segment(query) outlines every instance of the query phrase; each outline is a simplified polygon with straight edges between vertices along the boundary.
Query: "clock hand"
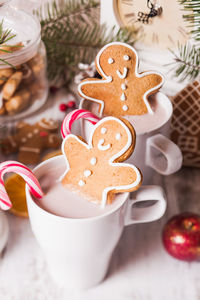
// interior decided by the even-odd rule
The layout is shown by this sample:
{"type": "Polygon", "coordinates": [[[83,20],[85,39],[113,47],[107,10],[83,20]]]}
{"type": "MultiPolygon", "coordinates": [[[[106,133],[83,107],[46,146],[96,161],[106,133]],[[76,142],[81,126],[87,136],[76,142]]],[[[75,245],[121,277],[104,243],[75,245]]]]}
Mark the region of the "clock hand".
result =
{"type": "Polygon", "coordinates": [[[162,12],[162,8],[160,5],[158,8],[156,4],[155,6],[155,4],[150,1],[152,0],[147,0],[147,6],[150,10],[151,11],[147,14],[148,13],[138,12],[138,21],[144,23],[144,24],[148,24],[149,22],[149,18],[152,18],[156,16],[160,16],[162,12]]]}

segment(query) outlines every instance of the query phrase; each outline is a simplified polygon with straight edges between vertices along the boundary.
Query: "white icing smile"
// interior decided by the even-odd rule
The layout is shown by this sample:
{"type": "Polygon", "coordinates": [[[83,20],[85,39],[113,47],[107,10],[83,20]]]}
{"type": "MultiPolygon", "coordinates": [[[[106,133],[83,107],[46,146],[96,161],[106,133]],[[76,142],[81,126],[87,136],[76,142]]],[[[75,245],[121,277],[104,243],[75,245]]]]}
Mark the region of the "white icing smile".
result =
{"type": "Polygon", "coordinates": [[[123,73],[121,73],[118,69],[116,72],[119,78],[123,79],[126,78],[128,70],[128,68],[124,67],[123,73]]]}
{"type": "Polygon", "coordinates": [[[105,141],[104,139],[100,139],[98,143],[98,149],[104,151],[105,151],[111,148],[111,144],[103,145],[105,141]]]}

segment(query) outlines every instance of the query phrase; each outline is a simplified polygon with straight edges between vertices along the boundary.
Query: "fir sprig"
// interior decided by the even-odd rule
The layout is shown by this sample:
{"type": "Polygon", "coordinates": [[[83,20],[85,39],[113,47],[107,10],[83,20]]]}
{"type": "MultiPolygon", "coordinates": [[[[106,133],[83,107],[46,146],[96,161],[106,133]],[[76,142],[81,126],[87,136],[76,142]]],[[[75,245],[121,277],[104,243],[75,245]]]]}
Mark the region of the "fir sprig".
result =
{"type": "Polygon", "coordinates": [[[186,14],[183,15],[183,17],[188,23],[188,27],[193,29],[192,30],[190,30],[190,32],[193,38],[197,41],[199,41],[200,39],[200,0],[179,0],[180,3],[183,4],[183,7],[186,13],[186,14]]]}
{"type": "Polygon", "coordinates": [[[1,49],[2,45],[5,46],[5,42],[6,43],[17,35],[13,34],[12,35],[12,31],[13,30],[9,29],[4,30],[3,28],[3,24],[4,20],[3,19],[0,23],[0,50],[4,52],[11,52],[4,49],[1,49]]]}
{"type": "Polygon", "coordinates": [[[48,72],[50,80],[61,80],[67,83],[73,78],[77,70],[78,62],[86,63],[90,64],[94,59],[99,49],[106,44],[113,41],[118,41],[127,42],[131,44],[135,41],[136,32],[121,29],[117,32],[115,32],[114,28],[108,32],[105,26],[98,25],[98,13],[99,1],[93,0],[64,0],[61,7],[57,1],[42,7],[37,13],[40,19],[42,30],[42,39],[46,47],[48,62],[48,72]]]}
{"type": "Polygon", "coordinates": [[[175,73],[177,77],[181,80],[185,80],[186,78],[191,79],[195,79],[200,73],[200,49],[199,45],[200,37],[200,0],[178,0],[183,5],[183,9],[187,12],[183,16],[186,22],[188,22],[188,27],[190,30],[191,37],[194,39],[195,43],[194,42],[192,46],[189,42],[185,45],[181,46],[179,44],[178,50],[178,54],[172,51],[171,51],[174,57],[174,62],[176,66],[175,73]]]}
{"type": "MultiPolygon", "coordinates": [[[[6,43],[10,40],[12,39],[17,35],[13,34],[12,33],[12,29],[8,29],[4,30],[3,25],[4,20],[2,18],[2,21],[0,23],[0,51],[3,52],[8,53],[12,53],[12,51],[6,49],[6,46],[10,48],[9,49],[13,46],[11,45],[7,46],[6,43]]],[[[0,58],[0,62],[11,67],[13,67],[14,66],[7,61],[7,60],[0,58]]],[[[14,47],[16,47],[15,45],[14,47]]]]}
{"type": "Polygon", "coordinates": [[[180,80],[185,80],[186,78],[193,79],[197,77],[200,73],[200,48],[196,48],[194,45],[190,45],[188,44],[186,45],[179,45],[178,50],[179,50],[177,55],[174,51],[172,53],[174,57],[174,64],[176,64],[177,69],[176,67],[175,73],[177,77],[180,77],[180,80]]]}

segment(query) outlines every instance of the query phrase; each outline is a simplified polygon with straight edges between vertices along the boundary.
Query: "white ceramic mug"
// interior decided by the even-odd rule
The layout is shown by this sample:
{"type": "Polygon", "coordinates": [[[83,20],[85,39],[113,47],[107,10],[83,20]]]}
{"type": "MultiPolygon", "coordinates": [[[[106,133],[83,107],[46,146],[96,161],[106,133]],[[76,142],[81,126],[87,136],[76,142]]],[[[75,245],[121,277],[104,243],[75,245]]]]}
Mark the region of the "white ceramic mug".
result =
{"type": "MultiPolygon", "coordinates": [[[[118,242],[123,230],[126,225],[153,221],[159,219],[164,214],[166,207],[166,198],[163,189],[158,186],[144,186],[139,190],[131,194],[131,200],[128,193],[123,193],[116,196],[121,198],[118,205],[114,206],[113,210],[99,216],[95,217],[80,219],[66,218],[57,216],[46,211],[39,207],[33,199],[27,187],[26,188],[26,194],[29,214],[32,230],[39,244],[43,251],[51,274],[56,282],[70,289],[83,289],[91,287],[102,281],[106,274],[112,253],[118,242]],[[143,201],[149,201],[151,200],[157,200],[149,202],[147,207],[137,207],[136,203],[143,201]]],[[[38,179],[42,176],[48,173],[48,168],[53,168],[59,164],[66,164],[63,155],[44,161],[33,170],[38,179]]]]}
{"type": "MultiPolygon", "coordinates": [[[[166,122],[154,130],[148,131],[148,125],[147,127],[147,131],[141,134],[136,134],[136,144],[135,149],[132,155],[126,162],[133,164],[140,168],[143,175],[143,184],[149,184],[151,178],[152,178],[154,171],[164,175],[168,175],[174,173],[180,169],[182,165],[182,154],[178,146],[169,139],[170,133],[170,128],[171,120],[173,109],[171,102],[167,96],[160,92],[155,95],[158,99],[164,106],[167,114],[166,122]]],[[[88,142],[89,136],[93,126],[90,122],[86,120],[82,120],[82,135],[88,142]]],[[[80,107],[87,109],[86,101],[81,103],[80,107]]]]}

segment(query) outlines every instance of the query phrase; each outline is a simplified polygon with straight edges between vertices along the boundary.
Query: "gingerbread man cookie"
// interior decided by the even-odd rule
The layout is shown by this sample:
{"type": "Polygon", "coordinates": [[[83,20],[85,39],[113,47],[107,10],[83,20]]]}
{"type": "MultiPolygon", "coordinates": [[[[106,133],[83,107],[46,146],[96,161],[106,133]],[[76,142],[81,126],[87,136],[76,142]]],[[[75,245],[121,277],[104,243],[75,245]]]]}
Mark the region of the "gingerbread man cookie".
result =
{"type": "Polygon", "coordinates": [[[158,73],[147,71],[149,72],[138,73],[138,56],[134,48],[127,44],[118,42],[114,42],[103,47],[99,52],[96,58],[96,66],[97,70],[102,77],[102,79],[89,78],[84,80],[79,84],[78,89],[80,96],[88,100],[98,103],[100,106],[99,112],[100,116],[107,115],[119,116],[128,115],[140,115],[153,112],[148,101],[148,96],[158,91],[164,81],[163,76],[158,73]]]}
{"type": "Polygon", "coordinates": [[[139,170],[133,165],[122,163],[121,162],[127,159],[133,152],[135,144],[135,133],[133,128],[128,121],[118,119],[114,117],[106,117],[99,121],[94,127],[87,145],[81,138],[71,134],[64,139],[62,146],[62,150],[67,162],[67,170],[62,179],[62,184],[72,189],[77,190],[82,194],[86,196],[89,201],[100,202],[104,207],[106,203],[111,203],[113,199],[114,194],[129,191],[134,191],[140,186],[142,178],[139,170]]]}
{"type": "Polygon", "coordinates": [[[56,134],[59,128],[58,123],[51,119],[47,120],[48,119],[43,119],[34,125],[23,122],[18,123],[16,129],[16,133],[2,140],[2,152],[5,154],[9,154],[18,152],[18,160],[25,164],[37,164],[40,160],[40,154],[46,149],[50,148],[55,149],[59,147],[61,143],[61,138],[56,134]]]}

